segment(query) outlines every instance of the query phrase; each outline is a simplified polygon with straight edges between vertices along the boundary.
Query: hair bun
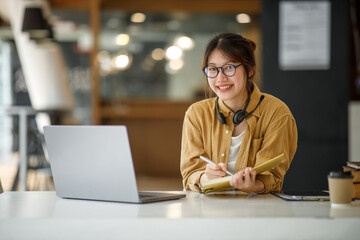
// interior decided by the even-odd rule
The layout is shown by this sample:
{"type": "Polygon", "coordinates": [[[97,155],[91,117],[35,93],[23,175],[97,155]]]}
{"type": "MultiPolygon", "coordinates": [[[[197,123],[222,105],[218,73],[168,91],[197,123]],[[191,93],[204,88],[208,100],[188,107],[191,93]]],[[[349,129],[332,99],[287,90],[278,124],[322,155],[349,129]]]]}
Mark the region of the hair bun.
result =
{"type": "Polygon", "coordinates": [[[246,39],[249,43],[253,51],[257,50],[256,49],[256,45],[252,40],[248,39],[246,39]]]}

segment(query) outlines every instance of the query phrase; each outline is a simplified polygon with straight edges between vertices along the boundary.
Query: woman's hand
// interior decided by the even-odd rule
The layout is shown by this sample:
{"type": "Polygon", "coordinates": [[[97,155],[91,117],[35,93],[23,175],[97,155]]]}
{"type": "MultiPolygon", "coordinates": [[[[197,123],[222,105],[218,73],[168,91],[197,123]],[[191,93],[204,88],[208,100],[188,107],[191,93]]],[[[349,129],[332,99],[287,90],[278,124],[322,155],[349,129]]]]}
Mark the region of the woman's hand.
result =
{"type": "Polygon", "coordinates": [[[200,180],[200,184],[204,184],[203,183],[216,178],[220,178],[225,176],[226,175],[225,170],[226,172],[226,164],[222,163],[218,163],[220,164],[207,164],[206,166],[205,173],[201,176],[200,180]]]}
{"type": "Polygon", "coordinates": [[[256,179],[256,172],[253,168],[249,167],[245,168],[245,169],[238,171],[235,175],[231,177],[230,184],[233,187],[239,190],[246,192],[260,192],[264,190],[264,185],[262,181],[256,179]]]}

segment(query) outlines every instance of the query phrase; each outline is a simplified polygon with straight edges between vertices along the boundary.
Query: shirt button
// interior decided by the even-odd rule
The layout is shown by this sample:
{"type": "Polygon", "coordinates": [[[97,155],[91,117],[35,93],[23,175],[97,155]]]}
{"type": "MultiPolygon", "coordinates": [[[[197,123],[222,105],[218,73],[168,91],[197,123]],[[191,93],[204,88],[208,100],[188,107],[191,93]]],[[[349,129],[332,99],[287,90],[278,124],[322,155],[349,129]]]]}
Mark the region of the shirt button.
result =
{"type": "Polygon", "coordinates": [[[223,157],[226,155],[223,153],[220,155],[223,157]]]}
{"type": "Polygon", "coordinates": [[[226,130],[226,134],[227,133],[230,131],[226,130]]]}

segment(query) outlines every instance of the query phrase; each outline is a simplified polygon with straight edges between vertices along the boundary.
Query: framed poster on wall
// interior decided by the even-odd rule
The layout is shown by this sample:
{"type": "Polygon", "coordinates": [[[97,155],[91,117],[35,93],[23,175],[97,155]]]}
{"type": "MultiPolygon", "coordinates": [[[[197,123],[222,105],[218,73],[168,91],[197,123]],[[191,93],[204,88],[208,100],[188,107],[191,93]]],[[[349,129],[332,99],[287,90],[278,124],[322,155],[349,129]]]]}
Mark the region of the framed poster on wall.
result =
{"type": "Polygon", "coordinates": [[[330,33],[331,5],[330,1],[281,1],[279,5],[279,68],[282,70],[325,70],[330,68],[330,33]]]}

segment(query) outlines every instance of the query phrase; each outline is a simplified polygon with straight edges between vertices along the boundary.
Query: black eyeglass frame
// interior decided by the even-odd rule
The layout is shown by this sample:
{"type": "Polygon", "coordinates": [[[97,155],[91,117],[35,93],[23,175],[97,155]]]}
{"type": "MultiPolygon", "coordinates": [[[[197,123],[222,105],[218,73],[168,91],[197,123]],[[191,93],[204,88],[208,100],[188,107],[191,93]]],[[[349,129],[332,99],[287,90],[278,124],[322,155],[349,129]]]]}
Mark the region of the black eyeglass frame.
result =
{"type": "Polygon", "coordinates": [[[204,67],[203,71],[208,78],[216,78],[218,76],[219,72],[219,68],[220,68],[222,72],[225,76],[230,77],[234,76],[236,72],[236,70],[239,66],[243,65],[241,62],[240,64],[236,66],[231,64],[226,64],[220,67],[215,67],[217,71],[217,73],[214,77],[210,77],[207,72],[207,70],[206,70],[209,66],[204,67]],[[224,70],[223,67],[226,66],[226,65],[234,67],[234,73],[231,75],[227,75],[224,70]]]}

